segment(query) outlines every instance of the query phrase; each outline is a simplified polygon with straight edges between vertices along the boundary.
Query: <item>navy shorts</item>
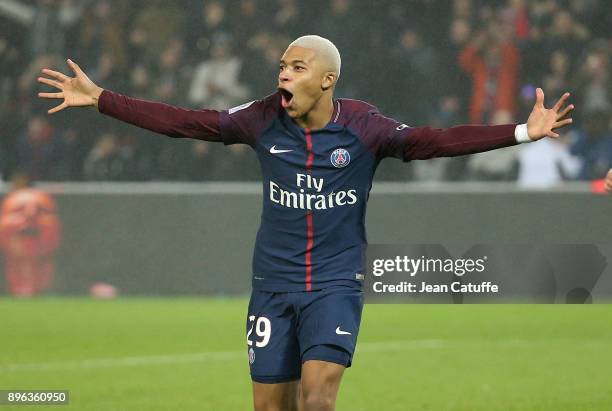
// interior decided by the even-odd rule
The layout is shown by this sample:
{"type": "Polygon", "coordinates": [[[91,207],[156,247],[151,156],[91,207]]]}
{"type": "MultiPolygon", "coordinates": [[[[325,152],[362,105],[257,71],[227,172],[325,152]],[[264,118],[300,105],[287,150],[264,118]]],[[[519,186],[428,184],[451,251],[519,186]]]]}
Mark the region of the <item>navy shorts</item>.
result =
{"type": "Polygon", "coordinates": [[[302,363],[308,360],[320,360],[338,363],[350,368],[358,334],[363,306],[363,294],[361,290],[345,286],[335,286],[324,289],[305,292],[272,292],[253,290],[249,304],[246,327],[247,337],[247,348],[252,381],[264,383],[279,383],[300,379],[302,363]]]}

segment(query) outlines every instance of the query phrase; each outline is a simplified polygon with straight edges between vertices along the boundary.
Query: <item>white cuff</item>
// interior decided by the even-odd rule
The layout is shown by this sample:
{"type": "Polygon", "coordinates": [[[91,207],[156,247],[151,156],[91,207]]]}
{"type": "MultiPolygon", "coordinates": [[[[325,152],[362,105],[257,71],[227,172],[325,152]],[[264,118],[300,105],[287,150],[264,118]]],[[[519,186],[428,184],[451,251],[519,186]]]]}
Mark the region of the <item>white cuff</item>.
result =
{"type": "Polygon", "coordinates": [[[527,129],[527,125],[525,122],[524,124],[520,124],[516,126],[514,134],[516,139],[517,143],[525,143],[532,142],[535,140],[530,139],[527,129]]]}

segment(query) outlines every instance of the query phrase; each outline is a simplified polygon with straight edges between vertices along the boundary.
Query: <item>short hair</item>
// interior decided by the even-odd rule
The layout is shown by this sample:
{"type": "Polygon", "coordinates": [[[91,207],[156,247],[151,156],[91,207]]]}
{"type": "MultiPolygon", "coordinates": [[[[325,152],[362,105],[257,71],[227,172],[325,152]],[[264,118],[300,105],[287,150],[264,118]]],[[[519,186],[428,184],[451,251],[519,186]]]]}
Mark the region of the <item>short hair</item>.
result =
{"type": "Polygon", "coordinates": [[[336,46],[329,40],[317,35],[306,35],[298,38],[291,43],[288,47],[295,46],[311,49],[315,51],[320,56],[329,64],[329,71],[336,73],[336,82],[340,75],[341,63],[340,54],[336,46]]]}

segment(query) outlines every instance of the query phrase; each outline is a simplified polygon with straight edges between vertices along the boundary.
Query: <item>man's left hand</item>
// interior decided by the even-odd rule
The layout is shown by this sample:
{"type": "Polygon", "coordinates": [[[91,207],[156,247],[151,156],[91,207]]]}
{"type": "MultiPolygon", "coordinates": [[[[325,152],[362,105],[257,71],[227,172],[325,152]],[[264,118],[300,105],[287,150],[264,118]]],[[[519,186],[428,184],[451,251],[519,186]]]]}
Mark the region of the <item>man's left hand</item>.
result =
{"type": "Polygon", "coordinates": [[[570,95],[568,92],[564,93],[554,106],[550,109],[544,108],[544,91],[540,88],[536,88],[536,101],[527,121],[527,130],[529,138],[535,141],[547,136],[549,137],[558,138],[559,134],[555,133],[554,130],[564,127],[572,123],[572,118],[566,118],[570,111],[574,109],[574,105],[572,104],[565,106],[566,101],[570,95]]]}

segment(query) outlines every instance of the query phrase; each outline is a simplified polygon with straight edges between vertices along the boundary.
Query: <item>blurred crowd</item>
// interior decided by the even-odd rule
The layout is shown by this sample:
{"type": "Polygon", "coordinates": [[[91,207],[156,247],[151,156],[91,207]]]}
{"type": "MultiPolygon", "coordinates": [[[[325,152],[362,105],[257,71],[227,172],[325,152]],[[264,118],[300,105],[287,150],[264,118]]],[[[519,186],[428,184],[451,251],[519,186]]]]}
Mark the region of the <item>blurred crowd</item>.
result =
{"type": "Polygon", "coordinates": [[[564,180],[601,178],[612,165],[611,105],[612,101],[612,2],[605,0],[510,0],[504,1],[440,0],[235,0],[217,1],[175,0],[0,0],[0,167],[4,181],[21,172],[36,181],[251,180],[259,178],[259,167],[249,147],[167,138],[98,115],[94,109],[66,110],[50,117],[45,113],[55,102],[36,98],[37,91],[48,89],[35,82],[42,66],[69,73],[64,60],[71,57],[99,86],[139,98],[161,101],[184,107],[226,109],[275,91],[279,58],[290,41],[301,34],[318,34],[333,40],[343,57],[342,75],[335,95],[369,101],[386,114],[410,125],[450,126],[467,123],[499,124],[526,121],[534,101],[535,87],[542,86],[549,106],[567,89],[577,107],[573,127],[560,138],[466,157],[407,163],[388,161],[378,170],[378,180],[516,180],[526,187],[550,187],[564,180]]]}

